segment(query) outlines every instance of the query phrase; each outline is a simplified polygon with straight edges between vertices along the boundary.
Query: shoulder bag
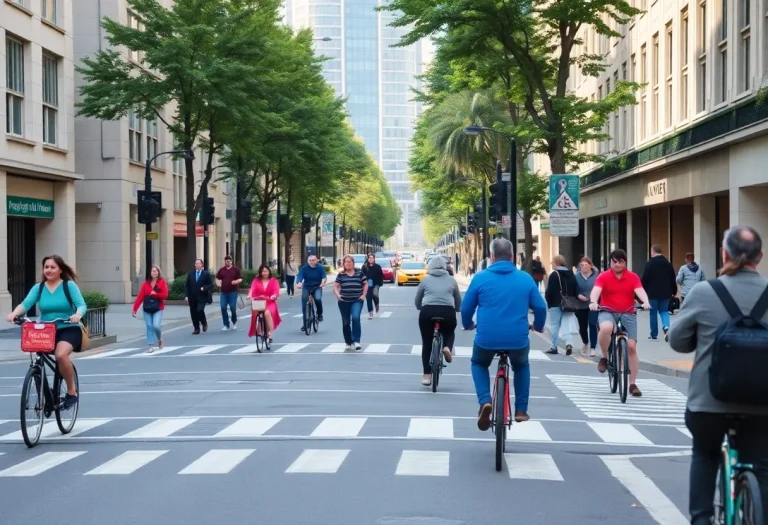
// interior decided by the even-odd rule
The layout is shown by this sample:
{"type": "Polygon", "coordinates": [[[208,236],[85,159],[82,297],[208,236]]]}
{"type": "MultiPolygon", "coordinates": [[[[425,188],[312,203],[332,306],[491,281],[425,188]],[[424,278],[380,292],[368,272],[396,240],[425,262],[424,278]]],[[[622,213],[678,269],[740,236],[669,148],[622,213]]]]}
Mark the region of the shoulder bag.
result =
{"type": "Polygon", "coordinates": [[[567,296],[565,295],[566,289],[564,292],[563,283],[559,270],[554,270],[558,278],[560,286],[561,301],[561,305],[560,307],[563,312],[572,313],[577,311],[581,309],[581,303],[577,297],[567,296]]]}

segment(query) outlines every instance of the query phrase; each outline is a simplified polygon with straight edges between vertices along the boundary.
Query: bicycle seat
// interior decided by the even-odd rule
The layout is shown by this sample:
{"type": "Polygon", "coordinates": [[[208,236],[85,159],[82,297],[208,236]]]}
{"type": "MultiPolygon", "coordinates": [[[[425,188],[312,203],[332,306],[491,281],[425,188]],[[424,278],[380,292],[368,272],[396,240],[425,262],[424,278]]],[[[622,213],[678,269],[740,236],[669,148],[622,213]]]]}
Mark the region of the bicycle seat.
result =
{"type": "Polygon", "coordinates": [[[437,322],[437,323],[445,321],[444,320],[444,318],[440,317],[432,317],[431,320],[431,322],[437,322]]]}

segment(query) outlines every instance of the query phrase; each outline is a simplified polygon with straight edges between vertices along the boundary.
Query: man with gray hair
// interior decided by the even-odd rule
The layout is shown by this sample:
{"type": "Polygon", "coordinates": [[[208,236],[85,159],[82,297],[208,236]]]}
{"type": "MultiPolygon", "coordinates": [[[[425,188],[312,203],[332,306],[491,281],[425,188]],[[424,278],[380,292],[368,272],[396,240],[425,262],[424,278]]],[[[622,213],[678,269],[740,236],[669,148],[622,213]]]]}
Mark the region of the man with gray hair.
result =
{"type": "Polygon", "coordinates": [[[471,361],[471,371],[480,407],[477,424],[479,429],[483,431],[490,429],[491,401],[489,368],[496,353],[503,352],[508,355],[514,372],[515,409],[514,417],[517,422],[527,421],[530,384],[530,370],[528,358],[530,346],[528,313],[531,308],[535,314],[532,329],[542,333],[545,324],[547,307],[532,277],[527,273],[518,269],[514,263],[513,243],[500,237],[491,243],[491,264],[486,270],[475,275],[465,295],[461,310],[463,328],[469,330],[477,328],[471,361]],[[472,321],[477,310],[477,325],[472,321]]]}
{"type": "Polygon", "coordinates": [[[737,383],[741,389],[752,393],[745,404],[722,400],[722,386],[717,386],[718,398],[713,394],[710,382],[711,366],[717,373],[721,364],[713,365],[712,353],[723,348],[719,340],[727,330],[740,334],[732,321],[738,315],[750,316],[756,308],[763,324],[742,329],[753,333],[745,335],[752,341],[765,340],[768,323],[768,280],[758,273],[757,266],[762,258],[762,240],[757,231],[750,226],[735,226],[726,231],[721,252],[723,264],[718,279],[694,284],[686,296],[676,322],[669,330],[669,345],[680,353],[696,352],[688,388],[688,397],[685,421],[693,439],[693,452],[690,475],[689,506],[692,525],[710,524],[714,513],[713,503],[722,442],[733,423],[728,418],[729,413],[747,416],[739,423],[738,436],[739,460],[753,465],[760,484],[764,509],[768,509],[768,432],[768,405],[764,376],[768,361],[768,348],[751,345],[749,353],[744,352],[734,340],[729,341],[728,358],[742,361],[747,354],[752,362],[741,365],[739,377],[726,377],[726,382],[737,383]]]}

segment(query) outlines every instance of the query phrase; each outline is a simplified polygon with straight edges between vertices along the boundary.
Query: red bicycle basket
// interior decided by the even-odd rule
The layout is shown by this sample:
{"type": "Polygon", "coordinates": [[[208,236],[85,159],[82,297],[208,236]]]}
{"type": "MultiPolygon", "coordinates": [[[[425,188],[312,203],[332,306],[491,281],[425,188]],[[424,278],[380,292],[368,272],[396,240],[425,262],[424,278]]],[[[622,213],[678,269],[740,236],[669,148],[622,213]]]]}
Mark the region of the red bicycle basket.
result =
{"type": "Polygon", "coordinates": [[[55,324],[49,323],[39,323],[27,322],[22,325],[21,349],[25,352],[35,353],[40,352],[54,352],[56,344],[56,328],[55,324]]]}

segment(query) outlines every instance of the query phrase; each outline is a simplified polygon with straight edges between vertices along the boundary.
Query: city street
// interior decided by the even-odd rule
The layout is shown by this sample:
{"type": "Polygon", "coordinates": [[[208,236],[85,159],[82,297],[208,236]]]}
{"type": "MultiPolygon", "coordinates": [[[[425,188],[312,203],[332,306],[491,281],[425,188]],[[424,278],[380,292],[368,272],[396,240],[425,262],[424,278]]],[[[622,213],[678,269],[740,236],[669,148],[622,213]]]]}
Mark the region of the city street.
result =
{"type": "Polygon", "coordinates": [[[364,308],[362,350],[345,352],[338,309],[329,287],[324,290],[325,320],[311,337],[301,333],[300,298],[280,298],[283,323],[276,333],[272,351],[259,355],[247,337],[247,322],[241,320],[237,331],[222,332],[220,319],[212,321],[207,333],[193,337],[190,326],[165,334],[165,348],[149,356],[139,342],[110,346],[76,360],[81,386],[80,415],[71,435],[60,436],[54,419],[47,420],[41,444],[30,450],[21,441],[18,418],[21,385],[27,364],[0,364],[0,524],[35,525],[44,516],[82,525],[256,523],[275,525],[475,525],[506,522],[554,525],[618,523],[636,525],[686,525],[690,439],[683,423],[686,380],[642,372],[638,384],[645,394],[622,405],[593,364],[584,358],[546,355],[547,342],[532,335],[530,421],[512,426],[503,472],[494,471],[494,434],[476,429],[477,402],[470,374],[471,332],[458,331],[455,360],[446,369],[437,394],[422,385],[415,288],[388,285],[381,290],[381,313],[369,321],[364,308]]]}

